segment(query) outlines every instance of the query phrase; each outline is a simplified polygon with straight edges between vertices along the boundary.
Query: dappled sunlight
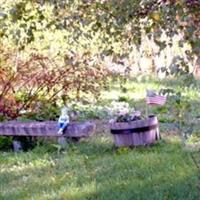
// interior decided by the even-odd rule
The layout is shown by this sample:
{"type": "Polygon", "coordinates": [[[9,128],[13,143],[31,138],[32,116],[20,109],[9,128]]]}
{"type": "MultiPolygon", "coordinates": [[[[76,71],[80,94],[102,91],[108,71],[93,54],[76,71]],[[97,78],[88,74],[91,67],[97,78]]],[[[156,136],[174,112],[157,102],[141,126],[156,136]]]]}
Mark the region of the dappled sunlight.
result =
{"type": "Polygon", "coordinates": [[[86,197],[90,197],[91,199],[95,199],[97,196],[97,186],[95,181],[90,181],[92,182],[83,185],[79,187],[74,187],[74,188],[72,187],[68,189],[67,189],[63,187],[62,188],[59,193],[59,197],[65,199],[84,199],[86,197]]]}
{"type": "Polygon", "coordinates": [[[33,162],[29,161],[28,163],[24,163],[20,161],[16,162],[16,164],[14,164],[14,165],[10,167],[5,167],[7,166],[2,164],[0,169],[0,173],[5,173],[3,172],[9,173],[11,172],[16,173],[20,173],[24,171],[25,170],[30,170],[34,169],[35,170],[45,167],[54,166],[55,164],[56,163],[52,160],[42,159],[37,158],[39,159],[35,160],[31,161],[33,162]]]}
{"type": "Polygon", "coordinates": [[[162,82],[155,81],[149,80],[150,81],[146,80],[142,81],[143,80],[137,81],[139,80],[127,80],[127,83],[122,86],[125,88],[126,88],[127,91],[123,93],[122,90],[123,90],[121,87],[120,89],[120,84],[116,82],[115,83],[113,86],[113,88],[109,91],[106,90],[101,92],[101,98],[105,101],[116,101],[120,100],[120,97],[125,96],[130,101],[144,101],[144,100],[146,93],[146,89],[150,89],[149,88],[158,90],[162,88],[162,82]]]}
{"type": "Polygon", "coordinates": [[[118,98],[121,92],[119,91],[111,91],[113,92],[108,91],[104,91],[103,93],[102,91],[102,98],[105,98],[107,100],[118,100],[118,98]]]}

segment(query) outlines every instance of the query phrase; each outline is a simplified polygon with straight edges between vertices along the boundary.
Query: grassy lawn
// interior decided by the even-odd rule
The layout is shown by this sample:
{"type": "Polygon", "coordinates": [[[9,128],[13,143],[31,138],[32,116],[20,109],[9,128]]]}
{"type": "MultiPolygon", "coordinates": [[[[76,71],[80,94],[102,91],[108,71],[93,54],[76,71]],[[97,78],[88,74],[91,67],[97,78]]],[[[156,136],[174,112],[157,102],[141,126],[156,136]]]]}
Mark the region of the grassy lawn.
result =
{"type": "MultiPolygon", "coordinates": [[[[51,145],[36,147],[33,151],[16,154],[12,152],[0,152],[0,200],[18,200],[29,199],[44,200],[48,199],[71,200],[122,200],[143,199],[162,200],[167,199],[194,200],[199,199],[199,172],[193,161],[189,152],[185,151],[181,148],[180,140],[176,136],[167,137],[152,147],[141,147],[132,149],[124,148],[118,149],[114,148],[112,138],[107,134],[103,135],[97,135],[87,140],[82,141],[79,143],[69,143],[67,149],[61,153],[57,153],[55,147],[51,145]]],[[[194,155],[198,158],[198,153],[194,155]]]]}
{"type": "MultiPolygon", "coordinates": [[[[25,199],[42,200],[131,200],[165,200],[194,200],[199,199],[200,193],[200,159],[199,152],[193,153],[182,148],[180,139],[172,133],[172,124],[168,123],[175,120],[175,116],[171,110],[172,104],[169,100],[164,107],[151,109],[151,112],[157,114],[159,120],[166,123],[160,127],[163,138],[159,143],[151,147],[127,148],[115,149],[111,135],[105,131],[105,127],[102,126],[101,130],[97,131],[99,133],[88,139],[77,143],[69,143],[65,151],[58,153],[56,145],[48,144],[38,146],[31,151],[16,154],[10,151],[0,151],[0,200],[21,200],[25,199]]],[[[118,101],[121,98],[126,99],[130,106],[145,112],[145,92],[146,88],[152,88],[158,90],[170,86],[171,82],[164,81],[164,82],[148,80],[144,81],[138,81],[132,80],[125,85],[127,90],[126,94],[120,91],[119,84],[115,84],[110,90],[102,92],[102,98],[98,105],[102,108],[109,105],[114,100],[118,101]]],[[[191,89],[183,91],[188,98],[192,103],[192,108],[190,112],[191,119],[200,116],[200,112],[198,100],[200,95],[199,91],[191,89]]],[[[94,106],[89,106],[86,115],[83,115],[83,119],[99,117],[100,116],[105,117],[101,110],[94,106]]],[[[179,84],[173,86],[177,91],[180,90],[179,84]]]]}

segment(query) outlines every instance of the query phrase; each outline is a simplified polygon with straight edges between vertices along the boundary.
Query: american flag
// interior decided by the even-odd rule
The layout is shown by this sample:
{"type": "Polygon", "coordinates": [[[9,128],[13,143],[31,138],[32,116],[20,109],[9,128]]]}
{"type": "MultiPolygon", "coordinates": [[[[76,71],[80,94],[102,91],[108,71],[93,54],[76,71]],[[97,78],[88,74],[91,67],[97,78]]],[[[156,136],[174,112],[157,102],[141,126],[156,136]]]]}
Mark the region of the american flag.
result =
{"type": "Polygon", "coordinates": [[[151,92],[147,91],[146,102],[147,104],[152,105],[161,105],[161,106],[165,104],[166,102],[166,96],[158,95],[157,94],[153,92],[153,93],[150,91],[151,92]]]}

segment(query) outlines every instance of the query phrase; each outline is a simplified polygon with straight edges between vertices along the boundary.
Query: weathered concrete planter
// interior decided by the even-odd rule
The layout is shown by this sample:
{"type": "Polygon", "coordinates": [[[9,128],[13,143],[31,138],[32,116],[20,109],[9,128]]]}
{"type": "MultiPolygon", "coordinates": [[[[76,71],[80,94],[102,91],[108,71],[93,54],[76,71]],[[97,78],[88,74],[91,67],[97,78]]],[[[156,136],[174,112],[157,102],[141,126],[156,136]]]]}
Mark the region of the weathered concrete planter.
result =
{"type": "Polygon", "coordinates": [[[13,143],[13,147],[14,151],[18,151],[22,149],[21,140],[20,142],[21,138],[26,137],[30,137],[28,138],[35,137],[54,137],[58,138],[58,143],[63,146],[65,145],[66,139],[67,138],[72,138],[72,139],[77,141],[81,138],[88,137],[94,133],[95,128],[95,124],[91,122],[88,121],[84,122],[78,122],[70,123],[68,127],[65,129],[63,134],[61,135],[58,134],[58,126],[57,122],[53,121],[35,122],[37,121],[29,122],[10,121],[6,122],[0,123],[0,136],[12,136],[14,139],[13,143]]]}
{"type": "Polygon", "coordinates": [[[119,147],[124,146],[134,146],[147,145],[155,143],[156,140],[160,139],[159,128],[159,126],[158,121],[156,116],[152,116],[144,120],[130,121],[132,122],[124,123],[112,123],[110,127],[111,133],[112,133],[114,138],[115,146],[119,147]]]}
{"type": "Polygon", "coordinates": [[[63,134],[61,135],[57,134],[58,130],[58,127],[57,122],[53,121],[35,122],[25,122],[13,121],[10,121],[6,122],[0,123],[0,135],[7,136],[26,136],[47,137],[86,137],[90,136],[93,132],[95,128],[95,127],[94,123],[88,121],[86,122],[78,122],[70,123],[68,127],[65,129],[63,134]]]}

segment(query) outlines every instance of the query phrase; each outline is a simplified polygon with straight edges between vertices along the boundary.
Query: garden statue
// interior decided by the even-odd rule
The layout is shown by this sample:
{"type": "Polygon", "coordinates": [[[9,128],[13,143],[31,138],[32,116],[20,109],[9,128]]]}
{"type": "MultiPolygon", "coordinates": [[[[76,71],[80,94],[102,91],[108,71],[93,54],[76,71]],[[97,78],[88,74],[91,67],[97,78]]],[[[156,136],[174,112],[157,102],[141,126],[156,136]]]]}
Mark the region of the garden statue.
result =
{"type": "Polygon", "coordinates": [[[68,108],[67,107],[63,107],[61,110],[61,114],[58,120],[58,125],[59,127],[58,134],[63,134],[64,129],[68,126],[69,122],[68,108]]]}

